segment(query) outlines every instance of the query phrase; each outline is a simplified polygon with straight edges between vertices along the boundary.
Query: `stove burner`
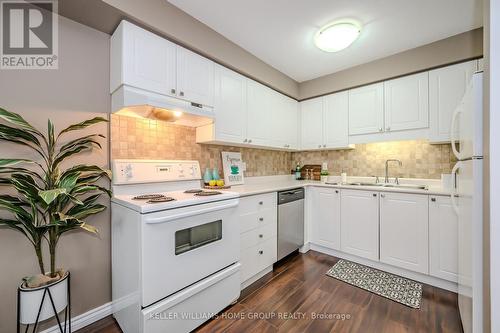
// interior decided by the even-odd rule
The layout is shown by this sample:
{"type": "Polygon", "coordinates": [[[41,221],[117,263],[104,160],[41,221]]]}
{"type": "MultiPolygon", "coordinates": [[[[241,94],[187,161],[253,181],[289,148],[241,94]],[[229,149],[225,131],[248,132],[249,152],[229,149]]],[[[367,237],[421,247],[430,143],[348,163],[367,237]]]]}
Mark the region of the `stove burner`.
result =
{"type": "Polygon", "coordinates": [[[222,192],[216,191],[202,191],[200,192],[195,194],[195,196],[209,196],[218,195],[222,194],[222,192]]]}
{"type": "Polygon", "coordinates": [[[133,197],[132,199],[135,200],[147,200],[154,199],[165,198],[165,195],[159,194],[144,194],[146,195],[141,195],[133,197]]]}
{"type": "Polygon", "coordinates": [[[193,193],[195,194],[203,192],[203,190],[199,189],[191,189],[187,190],[183,193],[193,193]]]}
{"type": "Polygon", "coordinates": [[[146,203],[160,203],[164,202],[175,201],[175,199],[171,197],[162,196],[162,197],[153,198],[147,201],[146,203]]]}

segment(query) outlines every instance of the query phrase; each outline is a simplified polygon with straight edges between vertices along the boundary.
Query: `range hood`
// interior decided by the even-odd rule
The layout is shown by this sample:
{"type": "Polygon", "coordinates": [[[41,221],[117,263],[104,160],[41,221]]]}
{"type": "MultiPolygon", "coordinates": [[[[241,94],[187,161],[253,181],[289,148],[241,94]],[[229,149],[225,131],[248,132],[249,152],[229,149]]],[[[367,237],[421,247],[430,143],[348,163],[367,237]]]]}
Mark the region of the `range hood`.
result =
{"type": "Polygon", "coordinates": [[[214,113],[213,108],[172,97],[132,87],[123,85],[112,94],[112,113],[139,118],[165,121],[180,125],[194,127],[198,127],[213,123],[214,113]]]}

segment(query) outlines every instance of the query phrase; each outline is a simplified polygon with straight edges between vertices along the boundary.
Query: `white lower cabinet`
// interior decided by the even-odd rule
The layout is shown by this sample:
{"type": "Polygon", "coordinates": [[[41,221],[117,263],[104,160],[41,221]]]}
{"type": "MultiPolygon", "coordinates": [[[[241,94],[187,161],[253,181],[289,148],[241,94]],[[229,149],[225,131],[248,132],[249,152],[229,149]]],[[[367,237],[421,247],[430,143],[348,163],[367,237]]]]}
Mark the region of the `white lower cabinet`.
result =
{"type": "Polygon", "coordinates": [[[430,275],[457,283],[458,273],[458,218],[453,209],[450,197],[436,196],[430,196],[429,201],[429,265],[430,275]]]}
{"type": "Polygon", "coordinates": [[[319,245],[336,250],[340,250],[341,240],[340,230],[341,230],[340,220],[341,216],[341,207],[340,190],[331,188],[319,187],[312,188],[312,194],[311,198],[314,207],[311,212],[312,232],[312,242],[319,245]]]}
{"type": "Polygon", "coordinates": [[[239,221],[240,225],[240,262],[242,266],[241,271],[241,282],[244,282],[256,275],[277,261],[277,193],[273,193],[251,196],[241,198],[238,208],[239,221]]]}
{"type": "Polygon", "coordinates": [[[381,193],[380,204],[380,261],[389,264],[421,273],[428,274],[428,195],[393,193],[381,193]]]}
{"type": "Polygon", "coordinates": [[[341,250],[347,253],[373,260],[378,261],[379,257],[379,195],[377,192],[357,190],[341,190],[341,250]]]}

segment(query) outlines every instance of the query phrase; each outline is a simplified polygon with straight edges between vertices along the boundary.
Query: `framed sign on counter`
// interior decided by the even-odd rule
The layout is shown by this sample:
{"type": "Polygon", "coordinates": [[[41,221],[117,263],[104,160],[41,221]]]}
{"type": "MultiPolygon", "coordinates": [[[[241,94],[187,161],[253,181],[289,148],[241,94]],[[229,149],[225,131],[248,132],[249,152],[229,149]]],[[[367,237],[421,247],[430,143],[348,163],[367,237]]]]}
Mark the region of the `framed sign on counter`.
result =
{"type": "Polygon", "coordinates": [[[226,185],[237,185],[244,184],[243,166],[243,162],[241,158],[241,153],[237,152],[222,152],[222,160],[224,176],[224,180],[226,185]]]}

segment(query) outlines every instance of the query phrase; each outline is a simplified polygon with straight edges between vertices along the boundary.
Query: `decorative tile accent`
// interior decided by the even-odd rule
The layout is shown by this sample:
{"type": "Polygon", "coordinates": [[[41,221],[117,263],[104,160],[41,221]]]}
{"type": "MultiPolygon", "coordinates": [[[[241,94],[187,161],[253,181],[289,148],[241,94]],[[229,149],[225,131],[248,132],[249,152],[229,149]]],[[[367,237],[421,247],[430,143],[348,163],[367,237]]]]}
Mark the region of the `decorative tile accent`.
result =
{"type": "Polygon", "coordinates": [[[419,310],[422,296],[422,284],[393,274],[385,272],[366,266],[349,261],[341,259],[325,274],[342,281],[384,297],[419,310]]]}
{"type": "Polygon", "coordinates": [[[400,159],[403,163],[403,167],[392,164],[390,171],[391,176],[414,178],[420,178],[439,179],[442,173],[450,173],[455,161],[449,144],[431,145],[424,140],[363,144],[358,144],[354,150],[298,152],[293,153],[280,151],[215,145],[205,145],[196,144],[196,133],[195,128],[170,124],[166,122],[120,116],[115,114],[111,116],[111,158],[199,160],[202,169],[217,167],[222,174],[221,151],[241,152],[247,166],[246,177],[289,174],[291,169],[295,168],[297,161],[301,164],[320,164],[327,161],[330,174],[339,174],[343,168],[350,176],[370,176],[374,175],[383,176],[385,160],[391,158],[400,159]]]}

